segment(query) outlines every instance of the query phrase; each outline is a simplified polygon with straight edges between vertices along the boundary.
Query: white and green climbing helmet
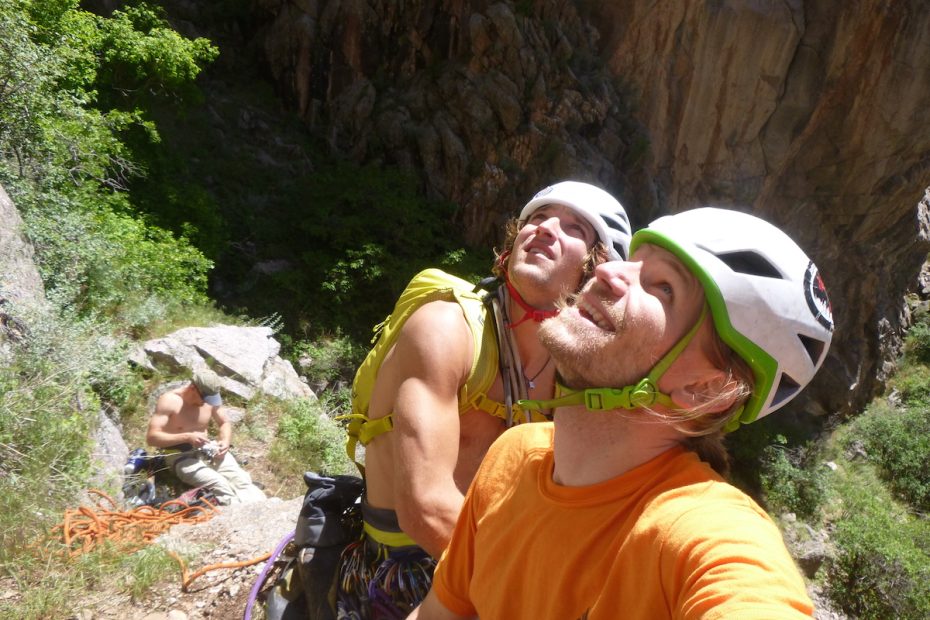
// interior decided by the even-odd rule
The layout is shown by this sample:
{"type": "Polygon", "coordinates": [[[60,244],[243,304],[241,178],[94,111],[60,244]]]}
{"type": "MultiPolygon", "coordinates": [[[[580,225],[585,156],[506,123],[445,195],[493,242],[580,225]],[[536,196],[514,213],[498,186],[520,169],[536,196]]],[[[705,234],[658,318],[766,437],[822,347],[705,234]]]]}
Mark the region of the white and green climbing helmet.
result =
{"type": "MultiPolygon", "coordinates": [[[[670,398],[657,390],[658,380],[694,335],[709,310],[718,335],[753,370],[755,381],[754,390],[745,404],[732,418],[726,429],[731,430],[765,416],[786,404],[810,382],[826,357],[832,337],[833,327],[832,309],[823,282],[815,265],[797,244],[779,229],[758,217],[735,211],[710,207],[696,209],[660,218],[633,236],[630,253],[643,244],[651,244],[664,248],[682,261],[703,285],[707,303],[697,323],[641,382],[622,388],[597,388],[574,392],[563,388],[559,399],[539,402],[544,408],[581,403],[593,410],[643,407],[655,403],[670,404],[670,398]]],[[[523,407],[534,407],[536,402],[520,402],[523,407]]]]}
{"type": "Polygon", "coordinates": [[[519,223],[521,227],[537,209],[549,204],[557,204],[565,206],[582,216],[594,229],[599,239],[608,249],[610,260],[622,260],[627,258],[631,235],[631,226],[624,208],[616,199],[607,192],[591,184],[574,181],[563,181],[540,190],[523,208],[519,217],[519,223]]]}

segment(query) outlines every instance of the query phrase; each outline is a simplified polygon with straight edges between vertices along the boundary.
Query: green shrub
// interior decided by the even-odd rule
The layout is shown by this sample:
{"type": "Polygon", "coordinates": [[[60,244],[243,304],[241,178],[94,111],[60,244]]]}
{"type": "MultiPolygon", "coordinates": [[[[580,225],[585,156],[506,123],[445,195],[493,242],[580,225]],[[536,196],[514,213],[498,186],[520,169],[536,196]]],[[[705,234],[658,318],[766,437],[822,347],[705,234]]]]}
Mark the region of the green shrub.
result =
{"type": "Polygon", "coordinates": [[[299,366],[319,398],[319,405],[328,417],[333,417],[347,413],[351,410],[351,386],[357,369],[367,353],[367,347],[358,344],[350,338],[338,332],[334,335],[324,335],[314,340],[303,340],[288,346],[288,357],[299,366]]]}
{"type": "Polygon", "coordinates": [[[784,437],[788,434],[778,426],[779,421],[777,416],[769,416],[762,420],[743,427],[736,432],[728,434],[725,438],[726,445],[731,461],[730,479],[732,483],[763,503],[762,492],[762,482],[763,456],[772,444],[779,444],[779,436],[784,437]]]}
{"type": "Polygon", "coordinates": [[[351,384],[345,384],[339,383],[336,387],[322,391],[318,396],[320,406],[326,415],[331,418],[334,418],[351,412],[351,384]]]}
{"type": "Polygon", "coordinates": [[[930,405],[930,369],[923,365],[905,362],[898,370],[889,384],[892,389],[897,391],[904,403],[908,405],[925,407],[930,405]]]}
{"type": "Polygon", "coordinates": [[[123,306],[152,295],[188,304],[206,304],[206,274],[213,264],[183,239],[176,239],[166,231],[147,226],[138,219],[104,208],[89,211],[72,203],[72,208],[54,209],[51,204],[27,211],[24,219],[36,249],[39,267],[47,286],[48,294],[62,304],[76,307],[85,312],[99,311],[109,314],[121,314],[123,306]]]}
{"type": "Polygon", "coordinates": [[[765,500],[768,506],[776,512],[792,512],[803,519],[811,519],[816,515],[824,496],[827,483],[825,470],[816,459],[810,458],[811,446],[788,448],[786,437],[779,435],[776,439],[776,444],[768,446],[763,452],[760,476],[765,500]]]}
{"type": "Polygon", "coordinates": [[[930,364],[930,324],[924,321],[921,321],[910,328],[905,338],[904,350],[906,360],[913,361],[924,364],[930,364]]]}
{"type": "Polygon", "coordinates": [[[371,327],[382,319],[412,275],[426,266],[454,267],[463,256],[461,231],[453,225],[454,204],[422,198],[414,178],[396,169],[373,165],[359,166],[346,162],[335,162],[319,169],[306,185],[301,217],[297,218],[300,234],[294,239],[304,250],[300,254],[304,272],[310,280],[297,294],[304,298],[315,299],[319,327],[361,338],[370,333],[371,327]]]}
{"type": "Polygon", "coordinates": [[[319,404],[311,399],[300,399],[283,403],[284,413],[279,420],[276,437],[268,457],[287,473],[299,479],[303,472],[309,470],[331,474],[345,474],[354,473],[354,466],[344,452],[345,436],[344,431],[323,413],[319,404]]]}
{"type": "Polygon", "coordinates": [[[211,63],[219,54],[219,50],[204,38],[187,39],[169,27],[160,7],[140,3],[113,12],[110,18],[98,18],[100,63],[95,85],[100,92],[103,102],[114,108],[133,109],[153,97],[169,97],[176,100],[199,95],[194,82],[204,65],[211,63]]]}
{"type": "Polygon", "coordinates": [[[930,410],[922,406],[913,406],[899,409],[878,401],[854,422],[850,441],[857,440],[863,443],[869,460],[876,466],[887,483],[896,494],[916,509],[923,512],[930,512],[930,471],[927,466],[930,461],[930,410]]]}
{"type": "Polygon", "coordinates": [[[832,539],[836,549],[834,557],[828,560],[826,574],[829,595],[839,608],[852,616],[863,620],[908,619],[920,619],[930,617],[930,549],[927,542],[930,538],[930,525],[924,519],[915,519],[893,508],[892,504],[879,495],[864,493],[857,497],[847,497],[847,504],[843,516],[836,521],[832,539]]]}
{"type": "Polygon", "coordinates": [[[3,538],[0,542],[0,564],[23,552],[21,541],[35,538],[52,518],[48,511],[57,512],[84,487],[90,472],[90,435],[99,405],[93,394],[73,378],[67,368],[59,375],[16,376],[18,368],[2,368],[0,372],[0,388],[4,389],[0,401],[0,457],[3,463],[3,474],[0,478],[0,530],[3,538]]]}
{"type": "Polygon", "coordinates": [[[351,383],[354,377],[355,372],[368,351],[348,337],[338,332],[334,335],[324,335],[312,341],[301,341],[294,344],[289,352],[289,356],[293,362],[305,361],[301,364],[302,371],[312,384],[329,384],[339,381],[346,383],[351,383]]]}
{"type": "MultiPolygon", "coordinates": [[[[256,239],[256,245],[262,253],[256,260],[276,260],[286,265],[272,272],[259,274],[254,268],[254,260],[235,265],[233,260],[224,263],[222,279],[238,283],[237,298],[253,316],[281,312],[292,332],[340,333],[360,341],[368,341],[372,327],[386,316],[405,285],[416,272],[427,267],[442,267],[466,277],[474,272],[488,274],[491,263],[489,252],[475,261],[473,252],[466,252],[461,228],[454,224],[455,206],[449,202],[426,199],[414,178],[395,167],[372,164],[362,166],[321,156],[314,158],[314,171],[293,179],[276,182],[276,194],[265,199],[261,217],[255,217],[254,205],[240,220],[254,222],[245,234],[256,239]]],[[[231,197],[229,209],[235,200],[245,212],[243,196],[231,197]]],[[[250,181],[240,193],[250,192],[256,181],[250,181]]],[[[255,177],[253,171],[244,171],[242,178],[255,177]]]]}

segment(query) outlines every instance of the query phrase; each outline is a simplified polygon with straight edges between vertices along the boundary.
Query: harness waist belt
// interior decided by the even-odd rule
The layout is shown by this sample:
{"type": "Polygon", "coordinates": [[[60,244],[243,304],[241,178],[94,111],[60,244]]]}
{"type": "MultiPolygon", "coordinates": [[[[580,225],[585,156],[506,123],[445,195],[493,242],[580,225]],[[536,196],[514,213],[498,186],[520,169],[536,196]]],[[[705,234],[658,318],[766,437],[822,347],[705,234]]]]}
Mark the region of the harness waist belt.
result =
{"type": "Polygon", "coordinates": [[[363,530],[370,538],[383,545],[393,547],[399,547],[418,546],[416,542],[400,529],[396,514],[394,510],[372,507],[363,496],[361,503],[361,509],[363,520],[363,530]]]}

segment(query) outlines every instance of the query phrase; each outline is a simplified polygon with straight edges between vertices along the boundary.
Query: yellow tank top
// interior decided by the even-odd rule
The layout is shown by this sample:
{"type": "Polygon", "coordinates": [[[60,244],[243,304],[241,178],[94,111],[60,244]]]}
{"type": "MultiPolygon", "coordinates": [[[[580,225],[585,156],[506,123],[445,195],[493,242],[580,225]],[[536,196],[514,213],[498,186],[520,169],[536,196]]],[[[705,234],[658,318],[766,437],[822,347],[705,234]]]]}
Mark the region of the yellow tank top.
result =
{"type": "MultiPolygon", "coordinates": [[[[399,333],[407,319],[424,304],[438,300],[455,301],[461,308],[473,338],[474,354],[469,374],[464,385],[459,389],[459,414],[475,408],[506,420],[506,410],[503,404],[488,398],[487,394],[498,373],[499,362],[497,337],[491,310],[484,302],[488,292],[477,288],[474,284],[438,269],[427,269],[415,275],[396,302],[393,312],[381,323],[374,328],[373,347],[355,374],[352,390],[352,413],[345,417],[349,418],[346,450],[350,458],[355,459],[355,449],[358,442],[365,446],[375,437],[391,430],[393,426],[392,414],[373,420],[368,418],[371,395],[380,365],[394,344],[399,333]]],[[[514,422],[523,421],[524,413],[514,405],[514,422]]]]}

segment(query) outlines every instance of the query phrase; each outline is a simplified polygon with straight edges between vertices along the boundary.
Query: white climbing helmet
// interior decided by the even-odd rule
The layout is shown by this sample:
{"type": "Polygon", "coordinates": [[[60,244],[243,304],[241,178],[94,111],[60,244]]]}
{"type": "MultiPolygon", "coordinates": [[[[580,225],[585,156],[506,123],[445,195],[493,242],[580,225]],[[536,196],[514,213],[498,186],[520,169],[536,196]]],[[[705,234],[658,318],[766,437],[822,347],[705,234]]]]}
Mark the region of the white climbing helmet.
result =
{"type": "Polygon", "coordinates": [[[525,206],[520,213],[519,222],[521,227],[537,209],[548,204],[557,204],[569,207],[588,221],[594,229],[599,239],[608,249],[610,260],[622,260],[627,258],[631,235],[631,228],[629,219],[622,205],[612,196],[604,190],[590,184],[576,181],[563,181],[539,191],[525,206]]]}
{"type": "MultiPolygon", "coordinates": [[[[738,422],[748,423],[771,413],[791,400],[810,382],[826,357],[831,341],[834,324],[831,305],[816,266],[794,241],[773,225],[755,216],[731,210],[707,207],[661,217],[633,236],[630,252],[645,243],[658,245],[676,255],[695,275],[703,286],[718,335],[754,370],[755,389],[738,417],[738,422]]],[[[735,419],[727,428],[731,430],[738,425],[735,419]]]]}

